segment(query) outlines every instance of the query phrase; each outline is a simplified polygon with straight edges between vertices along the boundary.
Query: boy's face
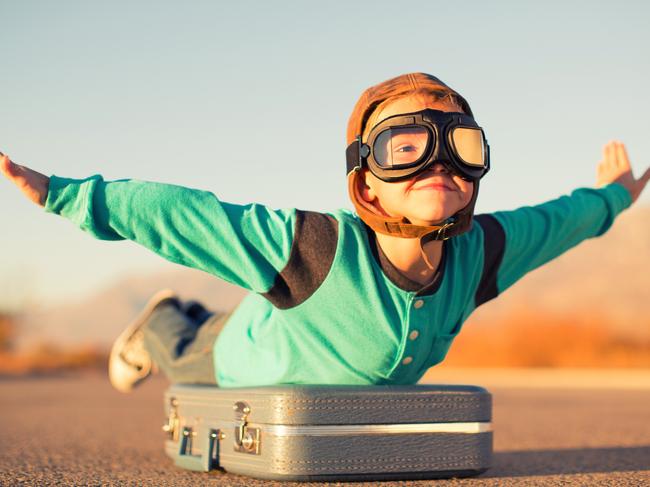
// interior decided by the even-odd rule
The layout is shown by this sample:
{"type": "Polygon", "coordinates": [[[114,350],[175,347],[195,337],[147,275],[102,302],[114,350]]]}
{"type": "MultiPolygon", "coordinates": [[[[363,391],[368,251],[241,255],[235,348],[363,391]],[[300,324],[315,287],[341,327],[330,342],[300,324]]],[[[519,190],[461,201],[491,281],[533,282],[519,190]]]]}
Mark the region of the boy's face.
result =
{"type": "MultiPolygon", "coordinates": [[[[375,176],[365,167],[362,174],[365,183],[361,193],[362,197],[388,216],[395,217],[405,217],[412,223],[418,225],[429,225],[439,223],[452,216],[469,204],[473,194],[474,184],[450,173],[442,164],[436,163],[424,172],[406,180],[394,182],[385,182],[375,176]]],[[[431,101],[418,96],[402,98],[388,104],[372,119],[380,121],[394,115],[420,111],[428,108],[448,112],[460,111],[458,107],[449,102],[431,101]]],[[[364,141],[372,127],[366,127],[363,135],[364,141]]]]}

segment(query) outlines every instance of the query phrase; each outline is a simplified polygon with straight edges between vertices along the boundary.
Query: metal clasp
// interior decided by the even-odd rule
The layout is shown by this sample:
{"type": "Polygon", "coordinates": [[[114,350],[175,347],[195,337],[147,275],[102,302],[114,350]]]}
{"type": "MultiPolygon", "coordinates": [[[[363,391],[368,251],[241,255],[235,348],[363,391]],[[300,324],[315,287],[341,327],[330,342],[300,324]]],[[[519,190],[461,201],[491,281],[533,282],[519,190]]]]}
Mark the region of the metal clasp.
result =
{"type": "Polygon", "coordinates": [[[357,172],[363,168],[364,164],[364,160],[369,156],[370,152],[370,147],[362,142],[362,138],[360,134],[357,136],[358,152],[358,157],[357,166],[353,169],[357,172]]]}
{"type": "Polygon", "coordinates": [[[246,403],[241,401],[236,403],[233,407],[235,414],[235,419],[239,424],[235,427],[234,436],[234,450],[238,452],[260,455],[260,428],[253,428],[248,425],[248,417],[251,411],[250,406],[246,403]]]}
{"type": "Polygon", "coordinates": [[[170,440],[177,441],[179,438],[179,431],[180,419],[178,415],[178,402],[175,397],[170,398],[169,412],[168,416],[167,423],[162,426],[162,430],[169,435],[170,440]]]}
{"type": "Polygon", "coordinates": [[[455,222],[451,222],[449,223],[445,223],[436,231],[438,240],[446,240],[450,238],[450,237],[446,235],[446,233],[447,229],[453,226],[455,222]]]}
{"type": "Polygon", "coordinates": [[[205,435],[199,438],[201,443],[200,448],[201,452],[197,455],[195,445],[197,434],[193,427],[183,426],[182,433],[179,444],[178,454],[175,460],[176,464],[184,468],[197,471],[203,471],[207,472],[219,466],[219,442],[223,437],[222,431],[215,429],[208,429],[205,435]]]}

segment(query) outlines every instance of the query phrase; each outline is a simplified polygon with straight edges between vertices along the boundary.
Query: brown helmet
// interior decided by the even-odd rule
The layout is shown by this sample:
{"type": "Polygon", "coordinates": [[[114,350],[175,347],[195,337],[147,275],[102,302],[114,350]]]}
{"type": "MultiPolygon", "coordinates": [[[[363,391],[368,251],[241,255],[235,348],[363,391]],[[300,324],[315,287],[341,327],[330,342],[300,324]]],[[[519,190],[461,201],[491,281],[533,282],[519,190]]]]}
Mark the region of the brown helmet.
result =
{"type": "MultiPolygon", "coordinates": [[[[385,105],[405,96],[421,95],[438,100],[448,100],[459,107],[465,114],[473,117],[472,111],[467,101],[459,94],[437,78],[426,73],[409,73],[388,80],[371,87],[364,91],[357,102],[349,119],[347,129],[347,146],[353,143],[367,128],[375,125],[379,120],[373,120],[373,114],[378,114],[385,105]]],[[[349,195],[360,218],[371,228],[377,232],[405,238],[421,238],[423,243],[430,240],[443,240],[470,230],[478,189],[478,180],[474,181],[474,189],[472,197],[467,206],[454,215],[452,223],[444,222],[440,225],[415,225],[402,217],[390,217],[379,213],[374,206],[366,202],[360,195],[360,186],[362,182],[358,171],[352,171],[347,174],[349,195]]]]}

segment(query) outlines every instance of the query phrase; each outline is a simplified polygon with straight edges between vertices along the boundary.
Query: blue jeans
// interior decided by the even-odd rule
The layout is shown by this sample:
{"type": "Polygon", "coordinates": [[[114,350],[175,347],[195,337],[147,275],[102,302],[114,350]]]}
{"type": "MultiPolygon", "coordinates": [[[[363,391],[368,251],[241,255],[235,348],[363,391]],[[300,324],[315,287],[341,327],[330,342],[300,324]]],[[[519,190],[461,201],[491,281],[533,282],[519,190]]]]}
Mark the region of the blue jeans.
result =
{"type": "Polygon", "coordinates": [[[168,378],[173,383],[217,384],[213,353],[214,343],[231,313],[203,313],[198,319],[189,317],[183,309],[171,304],[163,304],[153,310],[143,328],[145,348],[153,360],[168,378]]]}

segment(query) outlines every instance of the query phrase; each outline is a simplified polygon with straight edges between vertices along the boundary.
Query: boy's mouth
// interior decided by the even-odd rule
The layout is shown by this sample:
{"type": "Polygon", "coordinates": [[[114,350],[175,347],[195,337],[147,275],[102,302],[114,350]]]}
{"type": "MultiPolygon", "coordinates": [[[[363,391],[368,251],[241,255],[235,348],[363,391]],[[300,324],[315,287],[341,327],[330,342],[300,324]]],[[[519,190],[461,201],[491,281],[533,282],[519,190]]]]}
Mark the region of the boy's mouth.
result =
{"type": "Polygon", "coordinates": [[[451,183],[445,177],[438,174],[433,175],[429,174],[430,175],[423,175],[416,178],[413,185],[411,189],[415,190],[426,189],[435,189],[447,191],[455,191],[451,183]]]}

